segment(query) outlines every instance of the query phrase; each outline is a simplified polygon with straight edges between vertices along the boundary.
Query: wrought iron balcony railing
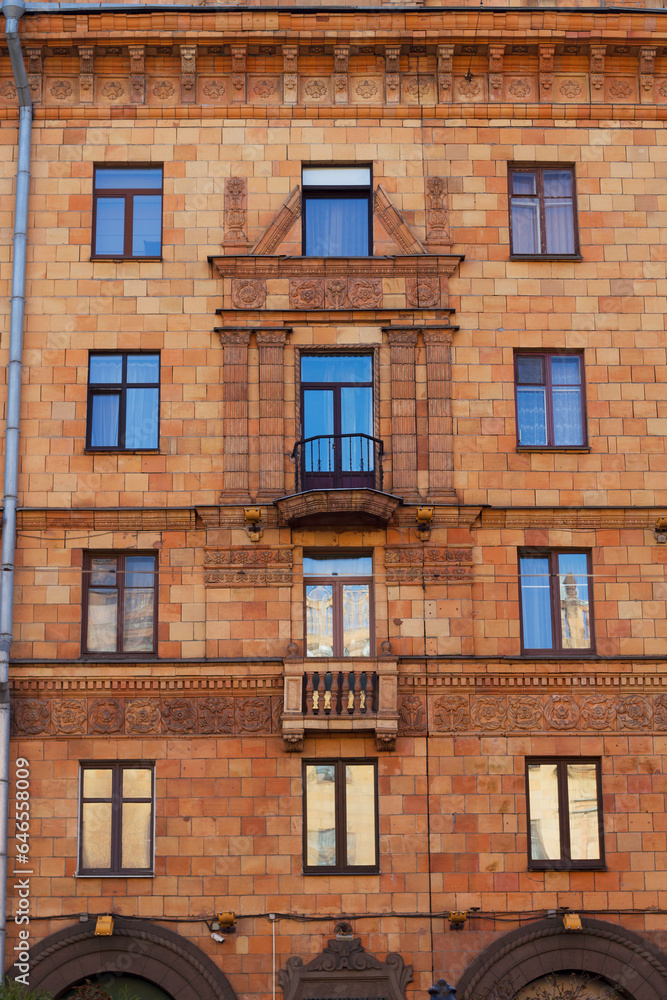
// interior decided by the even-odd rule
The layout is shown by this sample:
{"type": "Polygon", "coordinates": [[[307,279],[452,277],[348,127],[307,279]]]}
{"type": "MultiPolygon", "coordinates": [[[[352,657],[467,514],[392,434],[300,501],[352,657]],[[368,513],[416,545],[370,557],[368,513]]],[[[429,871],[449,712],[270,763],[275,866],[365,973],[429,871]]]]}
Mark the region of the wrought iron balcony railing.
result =
{"type": "Polygon", "coordinates": [[[318,489],[357,489],[368,488],[382,491],[383,474],[382,469],[383,444],[381,440],[362,433],[353,434],[321,435],[301,440],[296,443],[291,456],[296,462],[296,493],[318,489]]]}

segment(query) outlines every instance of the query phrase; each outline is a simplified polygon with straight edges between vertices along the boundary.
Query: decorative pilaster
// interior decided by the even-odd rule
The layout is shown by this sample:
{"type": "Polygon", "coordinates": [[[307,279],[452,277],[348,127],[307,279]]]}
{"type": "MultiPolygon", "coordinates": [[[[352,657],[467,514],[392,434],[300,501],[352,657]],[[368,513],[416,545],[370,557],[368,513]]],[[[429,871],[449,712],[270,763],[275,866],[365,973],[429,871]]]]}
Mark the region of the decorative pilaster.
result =
{"type": "Polygon", "coordinates": [[[223,449],[223,487],[222,496],[226,502],[248,503],[249,499],[248,484],[249,447],[248,426],[248,348],[250,337],[250,330],[220,330],[220,338],[223,349],[222,379],[223,449]]]}
{"type": "Polygon", "coordinates": [[[180,45],[181,65],[181,100],[183,104],[188,103],[194,103],[196,98],[196,63],[197,49],[195,45],[180,45]]]}
{"type": "Polygon", "coordinates": [[[42,48],[41,47],[27,47],[25,51],[28,59],[27,74],[31,97],[34,102],[38,102],[42,100],[42,48]]]}
{"type": "Polygon", "coordinates": [[[416,445],[417,429],[416,406],[415,356],[418,333],[415,329],[388,330],[388,342],[390,346],[391,370],[391,405],[392,419],[391,423],[392,435],[391,447],[392,461],[392,494],[403,496],[408,501],[417,496],[417,460],[416,445]]]}
{"type": "Polygon", "coordinates": [[[447,331],[424,331],[424,341],[426,350],[428,418],[429,464],[429,489],[428,496],[430,500],[450,500],[455,498],[453,484],[453,448],[451,402],[451,350],[452,334],[447,331]]]}
{"type": "Polygon", "coordinates": [[[439,103],[450,103],[452,100],[452,59],[454,51],[454,45],[439,45],[437,49],[437,61],[438,99],[439,103]]]}
{"type": "Polygon", "coordinates": [[[240,247],[246,247],[248,242],[246,229],[247,223],[247,182],[245,178],[239,177],[232,177],[225,180],[225,195],[224,210],[225,222],[223,246],[240,247]]]}
{"type": "Polygon", "coordinates": [[[551,101],[553,93],[553,59],[555,50],[554,46],[548,45],[539,45],[539,95],[541,100],[551,101]]]}
{"type": "Polygon", "coordinates": [[[130,97],[131,103],[142,104],[145,102],[145,46],[141,45],[137,46],[129,46],[130,64],[130,97]]]}
{"type": "Polygon", "coordinates": [[[294,104],[297,102],[298,90],[298,47],[293,45],[282,45],[283,63],[283,100],[285,104],[294,104]]]}
{"type": "Polygon", "coordinates": [[[395,103],[399,102],[400,96],[400,47],[387,46],[385,49],[385,75],[386,103],[395,103]]]}
{"type": "Polygon", "coordinates": [[[334,46],[334,104],[347,104],[349,99],[348,90],[348,78],[349,46],[334,46]]]}
{"type": "Polygon", "coordinates": [[[232,101],[235,103],[244,103],[246,99],[247,78],[246,73],[246,66],[247,46],[231,46],[232,62],[232,101]]]}
{"type": "Polygon", "coordinates": [[[91,46],[79,46],[78,48],[80,63],[79,79],[80,89],[80,103],[93,103],[94,77],[94,48],[91,46]]]}
{"type": "Polygon", "coordinates": [[[599,101],[604,99],[604,75],[606,47],[604,44],[590,47],[590,60],[589,64],[590,72],[591,100],[599,101]]]}
{"type": "Polygon", "coordinates": [[[439,248],[447,248],[451,246],[451,240],[448,217],[448,190],[446,177],[426,177],[426,245],[430,253],[439,252],[439,248]]]}
{"type": "Polygon", "coordinates": [[[505,49],[505,45],[489,45],[489,97],[491,101],[502,101],[503,77],[503,61],[505,49]]]}
{"type": "Polygon", "coordinates": [[[283,356],[288,330],[257,330],[257,339],[259,354],[259,450],[260,454],[259,477],[259,499],[272,499],[284,493],[284,438],[283,405],[284,367],[283,356]]]}
{"type": "Polygon", "coordinates": [[[653,103],[653,94],[656,48],[640,48],[640,101],[643,103],[653,103]]]}

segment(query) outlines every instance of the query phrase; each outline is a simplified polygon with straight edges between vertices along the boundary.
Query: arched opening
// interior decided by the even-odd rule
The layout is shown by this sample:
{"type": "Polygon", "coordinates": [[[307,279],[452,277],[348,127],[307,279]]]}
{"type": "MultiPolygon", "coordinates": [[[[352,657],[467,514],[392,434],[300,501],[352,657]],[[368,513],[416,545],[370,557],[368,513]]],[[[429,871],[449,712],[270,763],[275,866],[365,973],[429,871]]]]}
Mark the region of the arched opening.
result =
{"type": "MultiPolygon", "coordinates": [[[[69,926],[44,939],[31,949],[30,989],[43,989],[64,1000],[75,985],[99,977],[110,983],[114,977],[120,984],[118,996],[107,989],[113,1000],[134,1000],[133,995],[123,996],[122,987],[133,988],[135,993],[140,989],[138,1000],[207,1000],[238,1000],[226,977],[210,958],[185,937],[146,921],[115,917],[112,936],[95,936],[96,920],[69,926]]],[[[8,972],[10,979],[19,974],[14,965],[8,972]]]]}
{"type": "MultiPolygon", "coordinates": [[[[457,1000],[517,1000],[533,1000],[530,989],[536,1000],[542,1000],[536,987],[548,976],[575,972],[584,984],[604,984],[606,989],[613,988],[620,1000],[664,1000],[667,995],[667,956],[638,935],[618,925],[582,917],[581,932],[566,931],[559,919],[539,920],[502,936],[476,958],[461,977],[457,986],[457,1000]]],[[[589,995],[597,1000],[589,989],[573,1000],[588,1000],[589,995]]],[[[617,1000],[612,992],[610,1000],[617,1000]]]]}
{"type": "Polygon", "coordinates": [[[158,986],[141,977],[110,972],[103,972],[86,979],[82,980],[63,992],[57,1000],[74,1000],[76,987],[88,983],[99,989],[100,997],[107,996],[112,1000],[173,1000],[173,998],[158,986]]]}
{"type": "Polygon", "coordinates": [[[541,976],[523,988],[517,995],[517,1000],[626,1000],[627,996],[626,992],[620,992],[600,977],[576,971],[568,971],[541,976]]]}

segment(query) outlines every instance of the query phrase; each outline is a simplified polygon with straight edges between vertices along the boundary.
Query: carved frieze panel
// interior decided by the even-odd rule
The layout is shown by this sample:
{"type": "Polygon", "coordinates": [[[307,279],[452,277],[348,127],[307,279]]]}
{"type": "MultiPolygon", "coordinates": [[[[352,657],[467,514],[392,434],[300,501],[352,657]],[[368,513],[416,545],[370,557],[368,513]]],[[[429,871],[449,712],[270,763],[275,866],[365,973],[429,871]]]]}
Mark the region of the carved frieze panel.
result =
{"type": "Polygon", "coordinates": [[[231,86],[231,78],[228,76],[220,76],[212,77],[199,76],[197,84],[198,90],[198,102],[204,105],[217,104],[228,104],[230,100],[231,86]]]}
{"type": "Polygon", "coordinates": [[[203,695],[165,698],[43,698],[20,698],[13,701],[12,730],[14,735],[24,737],[91,735],[121,735],[143,737],[150,735],[229,735],[268,734],[281,731],[282,697],[259,696],[239,697],[203,695]]]}
{"type": "Polygon", "coordinates": [[[467,103],[480,102],[486,100],[486,95],[487,91],[486,82],[482,77],[474,76],[469,79],[465,77],[455,77],[453,85],[453,100],[456,102],[467,103]]]}
{"type": "Polygon", "coordinates": [[[404,103],[419,104],[432,104],[436,103],[435,90],[435,79],[431,76],[413,75],[405,74],[402,80],[402,98],[404,103]]]}
{"type": "Polygon", "coordinates": [[[266,281],[259,279],[240,279],[232,279],[232,302],[235,308],[240,309],[259,309],[263,307],[266,299],[266,281]]]}
{"type": "Polygon", "coordinates": [[[315,77],[302,77],[300,81],[300,97],[301,103],[308,104],[332,104],[332,81],[330,76],[324,75],[315,77]]]}
{"type": "Polygon", "coordinates": [[[472,548],[432,548],[424,546],[398,546],[387,548],[385,552],[386,576],[387,583],[415,582],[446,583],[470,582],[472,578],[472,548]]]}
{"type": "Polygon", "coordinates": [[[240,549],[228,549],[206,548],[204,570],[206,587],[254,586],[281,586],[290,585],[292,581],[292,549],[273,549],[248,546],[240,549]]]}
{"type": "Polygon", "coordinates": [[[520,76],[505,76],[503,83],[504,89],[504,99],[509,102],[521,103],[530,102],[537,100],[537,84],[534,77],[526,75],[520,76]]]}
{"type": "Polygon", "coordinates": [[[553,88],[553,101],[556,103],[584,103],[588,101],[588,78],[583,74],[555,74],[553,88]]]}
{"type": "Polygon", "coordinates": [[[224,245],[244,245],[248,242],[246,228],[247,222],[247,179],[240,177],[231,177],[225,179],[225,222],[224,245]]]}
{"type": "Polygon", "coordinates": [[[637,82],[635,77],[627,76],[614,76],[605,79],[604,88],[605,99],[612,103],[635,103],[638,99],[637,82]]]}
{"type": "Polygon", "coordinates": [[[44,82],[44,102],[48,104],[57,105],[72,105],[78,102],[78,93],[79,83],[78,79],[71,77],[69,78],[59,77],[57,78],[47,78],[44,82]]]}
{"type": "Polygon", "coordinates": [[[282,96],[281,78],[277,76],[263,75],[248,75],[248,100],[250,103],[271,104],[281,104],[282,96]]]}
{"type": "Polygon", "coordinates": [[[174,77],[159,76],[147,78],[146,83],[146,92],[150,102],[165,106],[175,106],[180,103],[180,85],[178,79],[174,77]]]}

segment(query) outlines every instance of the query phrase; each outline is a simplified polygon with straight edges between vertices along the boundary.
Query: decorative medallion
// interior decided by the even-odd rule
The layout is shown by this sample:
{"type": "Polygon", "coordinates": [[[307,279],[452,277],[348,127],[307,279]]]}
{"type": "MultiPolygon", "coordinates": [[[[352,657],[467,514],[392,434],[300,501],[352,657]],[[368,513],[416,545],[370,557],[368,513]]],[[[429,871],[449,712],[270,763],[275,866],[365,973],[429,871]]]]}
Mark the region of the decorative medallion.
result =
{"type": "Polygon", "coordinates": [[[323,98],[327,91],[327,86],[325,81],[321,79],[315,79],[309,81],[304,88],[307,95],[314,100],[319,100],[323,98]]]}
{"type": "Polygon", "coordinates": [[[472,727],[476,729],[487,729],[493,731],[502,728],[505,724],[507,709],[504,698],[495,696],[481,696],[473,699],[470,715],[472,727]]]}
{"type": "Polygon", "coordinates": [[[277,85],[272,79],[263,79],[255,82],[253,86],[253,92],[257,97],[264,98],[269,98],[277,92],[277,85]]]}
{"type": "Polygon", "coordinates": [[[17,93],[15,85],[10,81],[4,81],[0,86],[0,96],[5,99],[10,100],[15,98],[17,93]]]}
{"type": "Polygon", "coordinates": [[[329,279],[325,281],[325,299],[327,308],[338,309],[344,308],[346,304],[347,294],[347,280],[342,279],[329,279]]]}
{"type": "Polygon", "coordinates": [[[14,713],[15,726],[18,734],[35,735],[46,732],[49,727],[51,716],[51,707],[49,702],[35,699],[22,699],[15,702],[14,713]]]}
{"type": "Polygon", "coordinates": [[[364,309],[375,309],[382,308],[382,279],[350,279],[348,287],[348,298],[351,306],[355,308],[364,309]]]}
{"type": "Polygon", "coordinates": [[[508,704],[507,719],[511,728],[522,730],[532,730],[541,729],[543,714],[542,707],[538,699],[533,697],[511,697],[508,704]]]}
{"type": "Polygon", "coordinates": [[[372,80],[364,80],[359,82],[358,82],[355,88],[355,93],[362,98],[369,99],[375,96],[378,92],[379,88],[376,82],[372,80]]]}
{"type": "Polygon", "coordinates": [[[196,731],[197,719],[197,712],[193,701],[186,699],[175,699],[162,702],[162,721],[166,731],[178,734],[196,731]]]}
{"type": "Polygon", "coordinates": [[[142,734],[155,733],[160,731],[161,716],[158,703],[152,699],[138,699],[127,702],[126,711],[126,729],[128,734],[142,734]]]}
{"type": "Polygon", "coordinates": [[[163,80],[157,82],[153,87],[153,95],[161,100],[165,100],[174,95],[175,91],[174,85],[169,80],[163,80]]]}
{"type": "Polygon", "coordinates": [[[208,80],[203,87],[203,93],[210,98],[217,99],[223,96],[225,92],[225,82],[222,80],[208,80]]]}
{"type": "Polygon", "coordinates": [[[120,98],[124,96],[125,90],[123,83],[116,81],[109,81],[103,85],[101,92],[104,97],[111,101],[119,100],[120,98]]]}
{"type": "Polygon", "coordinates": [[[66,81],[56,81],[51,85],[50,90],[51,95],[58,100],[65,100],[73,94],[73,88],[70,82],[66,81]]]}
{"type": "Polygon", "coordinates": [[[406,298],[408,306],[414,308],[431,308],[439,306],[441,297],[440,290],[440,283],[438,279],[430,278],[406,278],[406,298]]]}
{"type": "Polygon", "coordinates": [[[654,704],[654,720],[655,728],[662,730],[667,729],[667,695],[659,695],[655,697],[654,704]]]}
{"type": "Polygon", "coordinates": [[[271,708],[269,698],[238,698],[235,702],[236,718],[238,733],[271,732],[271,708]]]}
{"type": "Polygon", "coordinates": [[[596,730],[613,729],[616,715],[616,707],[614,701],[610,699],[598,696],[586,698],[582,706],[581,713],[582,719],[587,728],[596,730]]]}
{"type": "Polygon", "coordinates": [[[526,79],[518,79],[511,82],[508,87],[508,91],[511,96],[520,99],[526,98],[531,93],[531,82],[526,79]]]}
{"type": "Polygon", "coordinates": [[[580,710],[573,697],[566,695],[553,695],[548,700],[544,709],[544,714],[548,724],[549,728],[560,730],[572,729],[577,725],[580,715],[580,710]]]}
{"type": "Polygon", "coordinates": [[[259,279],[232,279],[232,302],[235,307],[241,309],[259,309],[263,307],[266,299],[266,284],[265,280],[259,279]]]}
{"type": "Polygon", "coordinates": [[[650,700],[639,696],[632,696],[619,699],[617,711],[617,721],[619,729],[634,730],[647,729],[651,727],[652,715],[650,700]]]}
{"type": "Polygon", "coordinates": [[[614,80],[609,87],[609,92],[613,97],[620,98],[628,98],[632,93],[632,87],[628,80],[614,80]]]}
{"type": "Polygon", "coordinates": [[[90,732],[100,734],[109,734],[122,732],[124,721],[124,704],[116,699],[102,699],[94,703],[89,712],[89,726],[90,732]]]}
{"type": "Polygon", "coordinates": [[[457,87],[459,95],[473,98],[479,96],[482,89],[480,84],[476,79],[468,80],[460,80],[457,87]]]}
{"type": "Polygon", "coordinates": [[[414,99],[417,100],[430,94],[432,89],[431,84],[429,81],[417,78],[407,79],[404,85],[405,92],[414,99]]]}
{"type": "Polygon", "coordinates": [[[296,309],[321,309],[324,305],[324,283],[323,279],[301,279],[289,278],[289,297],[290,307],[296,309]]]}
{"type": "Polygon", "coordinates": [[[87,713],[85,702],[77,700],[66,700],[62,701],[54,701],[52,707],[52,716],[54,728],[56,732],[67,734],[81,734],[86,733],[87,713]]]}
{"type": "Polygon", "coordinates": [[[559,82],[559,93],[563,96],[570,98],[575,98],[581,96],[583,89],[581,82],[577,80],[570,79],[559,82]]]}

